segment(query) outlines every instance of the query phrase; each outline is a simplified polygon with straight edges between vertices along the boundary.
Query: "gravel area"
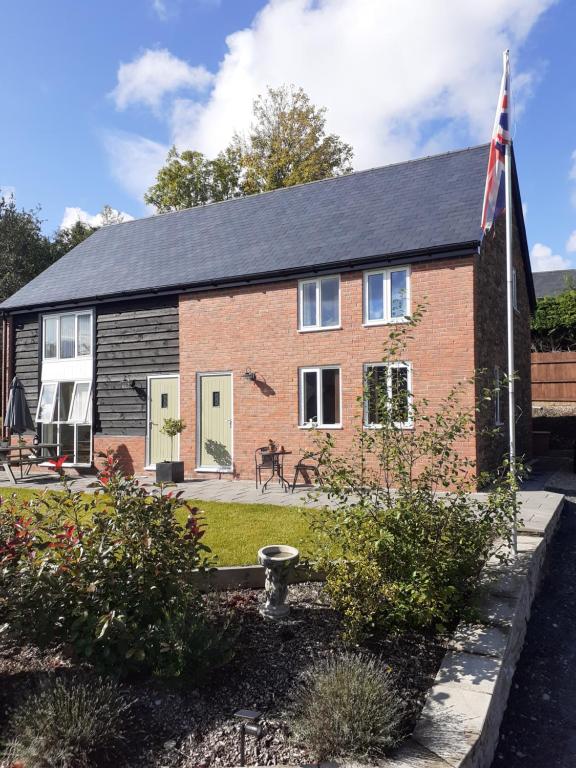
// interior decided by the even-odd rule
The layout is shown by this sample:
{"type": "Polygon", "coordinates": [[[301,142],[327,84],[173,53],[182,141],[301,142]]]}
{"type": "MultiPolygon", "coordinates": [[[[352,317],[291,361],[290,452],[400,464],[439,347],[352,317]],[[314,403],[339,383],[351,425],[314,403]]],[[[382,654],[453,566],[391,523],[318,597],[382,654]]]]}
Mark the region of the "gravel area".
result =
{"type": "MultiPolygon", "coordinates": [[[[200,689],[194,689],[181,682],[173,685],[157,681],[130,684],[130,694],[136,697],[132,738],[124,760],[114,763],[129,768],[190,768],[239,765],[238,721],[232,716],[238,709],[255,709],[262,712],[263,737],[258,740],[248,736],[246,740],[246,765],[304,764],[313,758],[291,736],[285,718],[290,702],[290,693],[299,674],[314,661],[339,649],[340,619],[325,601],[320,584],[301,584],[290,587],[291,614],[280,622],[265,621],[258,613],[258,604],[263,598],[262,591],[246,590],[223,593],[221,599],[236,607],[239,623],[235,658],[200,689]]],[[[407,735],[423,703],[425,691],[432,683],[446,648],[440,640],[419,636],[403,636],[384,640],[368,649],[383,658],[396,673],[401,687],[400,693],[413,707],[405,725],[407,735]]],[[[42,654],[32,649],[0,648],[0,716],[6,715],[20,693],[30,686],[30,682],[49,671],[59,668],[67,675],[69,663],[62,654],[42,654]]]]}

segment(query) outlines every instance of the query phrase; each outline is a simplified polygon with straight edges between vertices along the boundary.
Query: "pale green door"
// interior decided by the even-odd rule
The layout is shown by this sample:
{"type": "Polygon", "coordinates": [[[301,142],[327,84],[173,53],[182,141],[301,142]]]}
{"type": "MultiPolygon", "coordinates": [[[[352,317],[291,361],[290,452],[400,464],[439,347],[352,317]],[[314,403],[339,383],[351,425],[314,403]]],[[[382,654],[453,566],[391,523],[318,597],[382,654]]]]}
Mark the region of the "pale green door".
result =
{"type": "Polygon", "coordinates": [[[231,374],[200,375],[200,464],[201,468],[228,470],[232,467],[232,389],[231,374]]]}
{"type": "Polygon", "coordinates": [[[149,378],[149,460],[150,466],[162,461],[179,460],[179,440],[177,435],[174,439],[172,450],[170,438],[161,432],[165,419],[179,417],[179,395],[178,376],[167,377],[149,378]]]}

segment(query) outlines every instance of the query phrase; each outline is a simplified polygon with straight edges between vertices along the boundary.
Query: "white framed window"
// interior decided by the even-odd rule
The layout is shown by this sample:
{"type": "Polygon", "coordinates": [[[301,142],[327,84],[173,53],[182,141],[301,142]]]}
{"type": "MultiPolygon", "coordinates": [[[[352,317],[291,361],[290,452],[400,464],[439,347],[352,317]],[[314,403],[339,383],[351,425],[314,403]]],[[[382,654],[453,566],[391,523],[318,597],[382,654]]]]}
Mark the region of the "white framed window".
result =
{"type": "Polygon", "coordinates": [[[303,331],[332,329],[340,327],[340,275],[333,275],[324,277],[303,280],[299,281],[299,328],[303,331]]]}
{"type": "Polygon", "coordinates": [[[501,370],[499,366],[495,366],[494,371],[494,424],[500,427],[503,423],[501,405],[502,381],[503,379],[501,370]]]}
{"type": "Polygon", "coordinates": [[[67,421],[78,423],[84,423],[89,421],[88,407],[90,403],[91,382],[75,382],[74,388],[67,421]]]}
{"type": "Polygon", "coordinates": [[[68,360],[92,356],[92,311],[83,311],[82,312],[47,315],[43,317],[43,360],[68,360]]]}
{"type": "Polygon", "coordinates": [[[365,386],[364,409],[364,426],[370,428],[378,428],[382,422],[382,408],[393,408],[395,426],[402,428],[409,428],[413,426],[413,417],[411,404],[412,396],[412,368],[409,362],[395,362],[393,363],[385,363],[365,364],[364,369],[365,386]]]}
{"type": "Polygon", "coordinates": [[[36,421],[39,423],[45,423],[53,420],[55,403],[57,390],[57,383],[52,382],[42,384],[37,408],[36,421]]]}
{"type": "Polygon", "coordinates": [[[339,366],[323,366],[321,367],[301,368],[299,377],[300,409],[299,426],[308,427],[341,427],[341,375],[339,366]]]}
{"type": "Polygon", "coordinates": [[[410,270],[408,266],[366,271],[364,274],[364,325],[377,325],[387,323],[405,321],[406,317],[410,312],[410,270]]]}
{"type": "Polygon", "coordinates": [[[41,424],[42,442],[56,445],[57,456],[68,456],[67,465],[90,465],[92,461],[91,382],[87,381],[60,381],[42,383],[36,418],[37,423],[41,424]]]}

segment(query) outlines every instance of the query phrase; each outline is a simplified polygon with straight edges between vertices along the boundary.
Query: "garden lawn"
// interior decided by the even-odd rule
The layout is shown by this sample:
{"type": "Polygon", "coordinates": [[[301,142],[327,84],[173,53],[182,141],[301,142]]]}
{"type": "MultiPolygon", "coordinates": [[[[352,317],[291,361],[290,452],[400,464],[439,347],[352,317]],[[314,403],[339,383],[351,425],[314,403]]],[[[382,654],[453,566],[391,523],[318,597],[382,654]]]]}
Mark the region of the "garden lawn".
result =
{"type": "MultiPolygon", "coordinates": [[[[218,565],[226,566],[256,564],[258,549],[267,544],[287,544],[297,547],[302,551],[310,540],[310,529],[304,512],[301,508],[259,504],[250,504],[215,502],[190,500],[191,504],[198,506],[204,513],[206,532],[204,541],[218,559],[218,565]]],[[[23,499],[33,497],[38,491],[28,488],[2,489],[1,495],[6,496],[14,494],[23,499]]],[[[184,509],[179,514],[183,522],[187,516],[184,509]]]]}

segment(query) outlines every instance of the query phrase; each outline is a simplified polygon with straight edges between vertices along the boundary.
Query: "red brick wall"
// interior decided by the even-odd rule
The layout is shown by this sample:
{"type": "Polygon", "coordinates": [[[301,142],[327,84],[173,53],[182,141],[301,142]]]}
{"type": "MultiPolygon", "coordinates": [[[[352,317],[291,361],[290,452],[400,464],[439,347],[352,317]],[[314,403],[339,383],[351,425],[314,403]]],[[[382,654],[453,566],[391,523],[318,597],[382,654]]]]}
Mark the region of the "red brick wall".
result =
{"type": "Polygon", "coordinates": [[[145,460],[145,446],[146,440],[145,436],[123,436],[105,435],[105,436],[94,436],[94,463],[97,468],[101,466],[103,460],[98,457],[98,452],[105,452],[111,447],[116,453],[126,474],[135,475],[147,474],[144,472],[145,460]]]}
{"type": "MultiPolygon", "coordinates": [[[[385,326],[362,327],[362,272],[353,272],[341,276],[341,330],[299,333],[297,327],[297,281],[202,294],[182,295],[180,299],[180,375],[181,415],[188,427],[181,437],[181,454],[188,476],[193,475],[196,462],[196,378],[197,372],[232,371],[234,408],[234,476],[246,479],[254,476],[254,450],[272,438],[293,452],[294,460],[303,450],[311,447],[313,438],[309,431],[298,428],[298,367],[334,364],[341,365],[343,429],[332,431],[343,451],[350,446],[355,426],[360,423],[357,399],[362,393],[363,364],[381,360],[383,342],[390,330],[385,326]],[[257,372],[258,384],[241,379],[246,366],[257,372]]],[[[474,368],[473,285],[474,276],[473,257],[412,266],[411,307],[427,300],[429,308],[409,345],[406,357],[413,365],[413,390],[416,397],[428,397],[432,404],[447,393],[453,384],[472,375],[474,368]]],[[[461,450],[472,459],[475,455],[474,436],[461,450]]],[[[467,405],[472,406],[474,396],[471,390],[467,405]]]]}
{"type": "MultiPolygon", "coordinates": [[[[481,387],[494,385],[494,366],[499,366],[503,374],[507,373],[507,326],[505,218],[501,217],[496,224],[495,230],[484,238],[480,253],[475,265],[476,363],[477,370],[486,369],[486,374],[479,381],[481,387]]],[[[530,306],[518,230],[515,222],[513,237],[514,249],[514,264],[517,274],[517,297],[518,311],[514,313],[515,347],[515,364],[518,378],[515,382],[517,413],[516,433],[518,454],[531,458],[531,373],[530,306]]],[[[508,449],[508,390],[503,387],[501,393],[501,412],[503,423],[498,436],[482,434],[487,429],[494,428],[494,411],[492,406],[487,407],[479,414],[477,435],[478,447],[478,462],[484,469],[495,469],[508,449]]]]}

